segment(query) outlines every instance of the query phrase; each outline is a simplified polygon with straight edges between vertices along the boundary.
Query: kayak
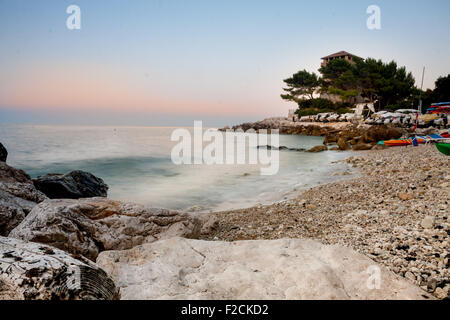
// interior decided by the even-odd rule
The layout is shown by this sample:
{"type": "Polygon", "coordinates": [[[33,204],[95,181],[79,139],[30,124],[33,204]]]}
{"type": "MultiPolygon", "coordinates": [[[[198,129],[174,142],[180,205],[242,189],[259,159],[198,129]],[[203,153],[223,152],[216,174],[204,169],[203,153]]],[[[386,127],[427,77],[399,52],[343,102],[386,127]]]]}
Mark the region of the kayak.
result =
{"type": "Polygon", "coordinates": [[[450,155],[450,143],[437,143],[435,144],[438,150],[442,153],[446,155],[450,155]]]}
{"type": "MultiPolygon", "coordinates": [[[[393,140],[381,141],[377,144],[380,144],[391,147],[394,146],[406,146],[411,145],[413,144],[412,139],[407,139],[405,140],[393,140]]],[[[421,143],[425,143],[425,140],[420,138],[416,140],[418,141],[417,142],[421,144],[421,143]]]]}
{"type": "Polygon", "coordinates": [[[403,146],[412,145],[412,140],[408,139],[409,140],[392,140],[384,141],[384,145],[387,146],[403,146]]]}

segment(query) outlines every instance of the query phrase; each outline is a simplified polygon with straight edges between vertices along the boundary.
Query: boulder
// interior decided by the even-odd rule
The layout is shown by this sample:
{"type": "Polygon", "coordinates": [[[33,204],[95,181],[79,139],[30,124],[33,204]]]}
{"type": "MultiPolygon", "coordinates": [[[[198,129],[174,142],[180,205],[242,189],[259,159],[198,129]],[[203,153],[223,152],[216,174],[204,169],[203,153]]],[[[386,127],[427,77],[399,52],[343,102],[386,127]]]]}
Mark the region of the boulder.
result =
{"type": "Polygon", "coordinates": [[[326,135],[323,143],[325,145],[333,143],[336,143],[337,142],[337,138],[335,134],[334,134],[331,133],[326,135]]]}
{"type": "Polygon", "coordinates": [[[324,145],[320,146],[316,146],[308,150],[307,152],[313,153],[324,152],[322,151],[326,151],[329,149],[325,146],[324,145]]]}
{"type": "Polygon", "coordinates": [[[0,162],[6,162],[8,154],[7,150],[1,142],[0,144],[0,162]]]}
{"type": "Polygon", "coordinates": [[[124,251],[107,251],[100,253],[96,263],[110,274],[121,291],[122,299],[180,299],[257,300],[272,299],[276,300],[329,299],[433,299],[429,294],[365,256],[345,247],[324,245],[313,240],[290,239],[226,242],[174,238],[143,245],[124,251]]]}
{"type": "Polygon", "coordinates": [[[370,126],[364,133],[363,137],[365,142],[369,143],[387,140],[396,139],[400,138],[403,134],[402,130],[398,128],[390,126],[382,125],[380,126],[370,126]]]}
{"type": "Polygon", "coordinates": [[[339,138],[337,142],[339,149],[344,151],[345,150],[349,150],[350,148],[350,147],[347,142],[346,139],[341,137],[342,138],[339,138]]]}
{"type": "Polygon", "coordinates": [[[9,183],[21,182],[22,183],[32,183],[29,175],[27,174],[22,170],[14,168],[10,166],[3,162],[0,162],[0,182],[9,183]]]}
{"type": "Polygon", "coordinates": [[[179,236],[195,238],[200,236],[202,224],[207,219],[199,219],[195,215],[162,209],[147,208],[140,205],[115,201],[103,198],[88,198],[77,200],[70,199],[52,200],[47,200],[34,207],[30,213],[8,236],[28,241],[44,243],[74,254],[80,254],[94,261],[100,252],[106,250],[121,250],[128,249],[140,244],[154,241],[158,239],[179,236]]]}
{"type": "Polygon", "coordinates": [[[9,166],[2,162],[0,162],[0,236],[7,236],[13,228],[15,228],[25,217],[37,203],[44,201],[47,196],[36,190],[29,176],[23,171],[9,166]]]}
{"type": "Polygon", "coordinates": [[[45,300],[90,300],[95,299],[110,300],[119,299],[119,291],[110,277],[92,262],[81,256],[72,256],[58,249],[36,243],[26,242],[11,238],[0,237],[0,300],[28,300],[32,299],[45,300]]]}
{"type": "Polygon", "coordinates": [[[64,175],[62,174],[49,174],[37,177],[33,182],[36,188],[52,199],[58,199],[62,198],[75,199],[93,197],[106,197],[107,195],[108,187],[101,178],[99,178],[90,173],[77,170],[64,175]]]}

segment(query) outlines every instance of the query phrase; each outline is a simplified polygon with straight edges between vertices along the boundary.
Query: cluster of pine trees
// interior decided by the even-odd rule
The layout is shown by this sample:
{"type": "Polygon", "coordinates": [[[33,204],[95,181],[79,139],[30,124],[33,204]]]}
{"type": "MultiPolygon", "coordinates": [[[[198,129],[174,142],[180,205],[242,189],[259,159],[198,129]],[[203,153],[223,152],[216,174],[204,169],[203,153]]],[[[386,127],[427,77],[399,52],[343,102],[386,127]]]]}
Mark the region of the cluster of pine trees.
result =
{"type": "MultiPolygon", "coordinates": [[[[319,69],[320,75],[303,70],[296,73],[291,77],[284,80],[286,86],[282,95],[282,99],[297,103],[302,114],[307,114],[330,111],[344,112],[355,103],[357,97],[362,97],[367,101],[375,104],[377,110],[394,110],[402,108],[417,108],[420,91],[415,85],[415,80],[411,73],[407,71],[405,67],[399,67],[395,61],[387,63],[372,58],[364,59],[353,57],[354,64],[344,59],[334,59],[319,69]],[[328,100],[314,98],[314,93],[324,93],[339,97],[340,103],[334,103],[328,100]]],[[[445,102],[450,101],[450,75],[437,79],[435,89],[422,92],[423,105],[427,106],[434,102],[445,102]]]]}

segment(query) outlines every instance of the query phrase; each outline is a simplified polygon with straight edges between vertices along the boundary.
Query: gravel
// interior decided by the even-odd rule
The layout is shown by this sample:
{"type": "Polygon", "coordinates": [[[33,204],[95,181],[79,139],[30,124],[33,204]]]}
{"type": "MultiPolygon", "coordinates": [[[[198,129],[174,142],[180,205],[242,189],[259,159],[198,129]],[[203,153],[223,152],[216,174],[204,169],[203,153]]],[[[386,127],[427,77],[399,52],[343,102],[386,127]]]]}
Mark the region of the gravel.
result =
{"type": "Polygon", "coordinates": [[[448,158],[440,153],[431,145],[416,147],[402,147],[361,152],[343,161],[361,171],[360,177],[311,188],[299,195],[296,199],[265,206],[257,206],[250,208],[216,213],[221,225],[216,231],[205,236],[204,239],[228,241],[291,238],[303,238],[319,240],[326,244],[337,244],[350,247],[384,265],[394,272],[431,293],[439,299],[450,298],[450,239],[449,203],[450,199],[450,169],[448,158]]]}

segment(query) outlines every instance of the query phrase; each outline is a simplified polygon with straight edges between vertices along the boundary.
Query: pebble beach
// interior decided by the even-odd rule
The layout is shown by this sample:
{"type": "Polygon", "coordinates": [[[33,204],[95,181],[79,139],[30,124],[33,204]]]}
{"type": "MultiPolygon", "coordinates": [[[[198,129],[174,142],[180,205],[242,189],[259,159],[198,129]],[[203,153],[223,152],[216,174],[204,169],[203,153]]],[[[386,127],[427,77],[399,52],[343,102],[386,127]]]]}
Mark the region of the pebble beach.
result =
{"type": "Polygon", "coordinates": [[[450,239],[449,203],[450,199],[450,168],[447,157],[437,151],[434,145],[422,145],[418,147],[404,147],[358,152],[343,161],[351,168],[357,169],[361,174],[356,178],[349,175],[349,179],[315,187],[305,191],[294,199],[266,206],[255,206],[250,208],[220,212],[216,214],[219,221],[219,228],[203,237],[205,240],[228,241],[293,238],[314,239],[326,244],[337,244],[349,247],[369,257],[404,278],[440,299],[448,299],[450,295],[450,265],[449,261],[450,239]]]}

